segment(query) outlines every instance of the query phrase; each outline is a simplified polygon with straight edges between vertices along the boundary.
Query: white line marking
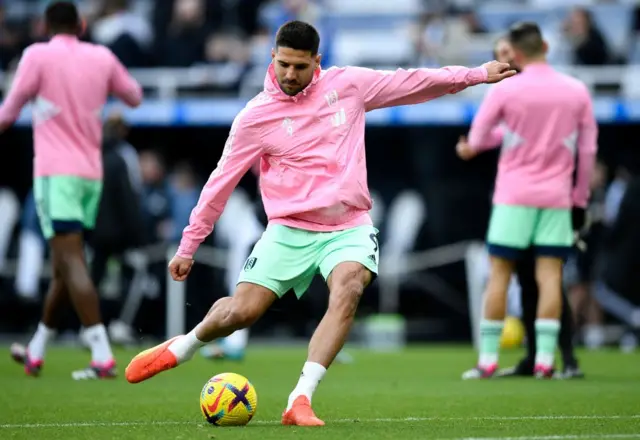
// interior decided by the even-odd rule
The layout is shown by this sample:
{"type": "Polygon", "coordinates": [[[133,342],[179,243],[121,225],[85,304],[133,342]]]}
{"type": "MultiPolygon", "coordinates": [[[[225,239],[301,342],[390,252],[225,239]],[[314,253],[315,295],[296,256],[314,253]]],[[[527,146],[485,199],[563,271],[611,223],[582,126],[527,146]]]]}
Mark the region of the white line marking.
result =
{"type": "Polygon", "coordinates": [[[595,434],[591,435],[563,435],[541,436],[531,436],[509,437],[478,437],[458,439],[450,439],[453,440],[561,440],[598,439],[635,439],[640,438],[640,434],[595,434]]]}
{"type": "MultiPolygon", "coordinates": [[[[469,417],[418,417],[396,418],[348,418],[327,420],[327,423],[343,424],[348,423],[396,423],[438,421],[505,421],[568,420],[625,420],[640,419],[640,415],[559,415],[557,416],[491,416],[469,417]]],[[[162,421],[100,422],[41,423],[9,424],[0,424],[0,429],[29,429],[97,427],[156,426],[187,425],[198,425],[205,422],[189,421],[162,421]]],[[[514,439],[527,440],[543,440],[593,438],[588,436],[584,437],[576,436],[552,436],[548,437],[498,437],[502,440],[514,439]]],[[[280,420],[257,420],[250,424],[255,425],[275,425],[280,424],[280,420]]],[[[461,440],[493,440],[493,438],[470,438],[461,440]]],[[[620,437],[623,438],[640,438],[640,434],[633,434],[632,437],[620,437]]],[[[596,437],[605,438],[601,436],[596,437]]]]}

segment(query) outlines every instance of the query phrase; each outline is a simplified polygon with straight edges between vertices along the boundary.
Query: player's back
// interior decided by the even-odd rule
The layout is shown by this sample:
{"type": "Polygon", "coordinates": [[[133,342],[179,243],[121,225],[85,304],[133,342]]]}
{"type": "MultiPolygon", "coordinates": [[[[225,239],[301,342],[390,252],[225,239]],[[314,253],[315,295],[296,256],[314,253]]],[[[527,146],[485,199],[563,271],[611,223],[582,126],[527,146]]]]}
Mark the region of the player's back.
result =
{"type": "Polygon", "coordinates": [[[115,93],[131,105],[137,105],[142,97],[139,86],[129,78],[122,66],[107,48],[83,42],[72,36],[56,36],[48,43],[35,44],[28,49],[38,76],[33,109],[35,163],[35,175],[70,174],[88,178],[100,178],[102,174],[101,154],[102,128],[102,110],[110,93],[115,93]]]}
{"type": "Polygon", "coordinates": [[[571,192],[577,144],[581,127],[585,120],[585,113],[591,113],[590,96],[585,86],[575,79],[554,70],[546,64],[536,64],[527,67],[522,73],[497,86],[494,93],[500,93],[502,105],[502,118],[504,126],[504,137],[496,187],[496,203],[517,204],[545,207],[571,207],[571,192]]]}

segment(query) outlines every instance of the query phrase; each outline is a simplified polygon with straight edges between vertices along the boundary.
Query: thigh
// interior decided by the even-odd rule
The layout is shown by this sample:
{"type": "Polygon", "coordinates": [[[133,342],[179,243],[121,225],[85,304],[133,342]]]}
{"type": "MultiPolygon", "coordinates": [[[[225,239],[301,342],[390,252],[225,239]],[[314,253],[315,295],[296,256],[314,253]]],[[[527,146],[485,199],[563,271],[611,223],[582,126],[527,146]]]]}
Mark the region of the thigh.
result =
{"type": "Polygon", "coordinates": [[[241,271],[237,283],[250,283],[262,286],[272,291],[279,297],[283,296],[286,292],[293,288],[297,296],[301,297],[309,286],[317,270],[317,252],[316,239],[317,233],[271,224],[267,229],[252,250],[241,271]]]}
{"type": "Polygon", "coordinates": [[[372,278],[377,275],[378,271],[379,254],[378,231],[376,228],[370,225],[366,225],[339,231],[323,234],[321,242],[322,247],[319,256],[320,258],[318,264],[321,275],[328,281],[331,274],[340,264],[348,262],[357,263],[356,267],[362,267],[367,269],[372,278]]]}
{"type": "Polygon", "coordinates": [[[83,179],[82,184],[84,190],[82,199],[83,219],[83,227],[87,230],[93,230],[95,226],[100,204],[102,192],[102,180],[83,179]]]}
{"type": "Polygon", "coordinates": [[[487,238],[489,253],[494,256],[507,259],[516,259],[520,257],[522,252],[530,247],[537,219],[538,211],[536,208],[523,206],[509,205],[494,205],[491,216],[487,238]]]}
{"type": "Polygon", "coordinates": [[[538,221],[534,233],[533,242],[538,256],[559,258],[566,259],[571,252],[573,241],[573,234],[571,216],[571,211],[568,209],[541,209],[538,221]]]}
{"type": "Polygon", "coordinates": [[[58,233],[81,232],[83,228],[84,216],[82,202],[82,189],[78,184],[77,178],[70,176],[45,176],[34,179],[34,197],[42,231],[45,238],[49,239],[58,233]]]}

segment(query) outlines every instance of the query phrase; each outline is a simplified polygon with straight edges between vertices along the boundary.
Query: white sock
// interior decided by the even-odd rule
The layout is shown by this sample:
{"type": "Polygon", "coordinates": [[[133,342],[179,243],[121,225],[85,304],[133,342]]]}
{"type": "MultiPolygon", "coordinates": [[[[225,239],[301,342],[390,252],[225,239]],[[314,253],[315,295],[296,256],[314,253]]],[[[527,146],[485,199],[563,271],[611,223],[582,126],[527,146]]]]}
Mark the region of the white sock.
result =
{"type": "Polygon", "coordinates": [[[302,395],[306,396],[311,403],[312,396],[315,390],[327,371],[325,367],[317,363],[311,362],[305,362],[301,375],[295,388],[289,397],[287,411],[291,408],[296,398],[302,395]]]}
{"type": "Polygon", "coordinates": [[[40,321],[36,332],[32,338],[27,348],[30,359],[36,361],[43,360],[46,350],[47,343],[55,336],[55,330],[48,327],[41,322],[40,321]]]}
{"type": "Polygon", "coordinates": [[[231,352],[242,352],[246,347],[248,343],[249,329],[245,327],[245,329],[238,330],[233,333],[224,339],[224,345],[225,349],[231,352]]]}
{"type": "Polygon", "coordinates": [[[179,363],[185,362],[191,359],[198,349],[207,344],[207,343],[199,340],[196,336],[196,327],[189,333],[177,339],[169,345],[168,349],[175,355],[179,363]]]}
{"type": "Polygon", "coordinates": [[[93,326],[85,328],[84,333],[86,340],[90,347],[92,354],[92,361],[101,364],[103,364],[113,360],[113,356],[106,330],[103,324],[98,324],[93,326]]]}

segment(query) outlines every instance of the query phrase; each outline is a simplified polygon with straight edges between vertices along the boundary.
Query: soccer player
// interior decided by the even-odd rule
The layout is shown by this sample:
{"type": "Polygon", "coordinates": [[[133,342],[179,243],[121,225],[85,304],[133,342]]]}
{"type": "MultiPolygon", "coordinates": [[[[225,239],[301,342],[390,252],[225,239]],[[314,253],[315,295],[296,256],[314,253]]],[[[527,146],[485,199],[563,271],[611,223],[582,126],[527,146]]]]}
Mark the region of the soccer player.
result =
{"type": "MultiPolygon", "coordinates": [[[[495,375],[499,377],[526,376],[533,376],[536,349],[535,322],[538,300],[538,288],[535,277],[535,249],[531,247],[525,251],[520,259],[515,262],[515,269],[521,289],[522,317],[527,339],[527,355],[515,366],[499,370],[495,375]]],[[[585,377],[578,365],[578,361],[575,355],[573,341],[573,322],[571,308],[566,294],[563,290],[562,302],[561,323],[558,344],[562,357],[564,369],[556,373],[554,377],[565,379],[580,378],[585,377]]],[[[497,61],[511,64],[512,68],[519,72],[520,68],[513,62],[513,50],[508,39],[504,37],[497,41],[494,50],[494,56],[497,61]]],[[[458,148],[468,148],[468,143],[465,137],[461,137],[458,148]]],[[[502,140],[502,130],[498,129],[496,133],[498,138],[502,140]]]]}
{"type": "Polygon", "coordinates": [[[480,108],[471,128],[468,144],[458,144],[458,154],[464,159],[470,159],[483,150],[497,146],[502,138],[502,149],[487,240],[491,257],[491,274],[485,295],[484,318],[481,324],[480,360],[475,368],[464,373],[463,378],[468,379],[492,377],[497,371],[499,341],[505,315],[506,291],[516,263],[533,244],[535,255],[535,278],[540,292],[535,325],[536,345],[534,372],[538,378],[553,376],[554,354],[559,332],[562,298],[562,266],[573,245],[575,229],[579,229],[584,220],[578,213],[584,212],[589,196],[589,182],[594,166],[597,143],[597,127],[588,90],[580,81],[553,70],[546,62],[547,45],[535,23],[519,23],[511,28],[508,37],[513,49],[514,63],[523,70],[516,78],[492,88],[480,108]],[[578,156],[576,186],[572,185],[576,151],[578,156]],[[572,221],[572,208],[577,214],[572,221]],[[498,129],[500,122],[502,126],[501,136],[498,129]]]}
{"type": "Polygon", "coordinates": [[[328,309],[311,339],[307,361],[282,417],[282,424],[306,426],[325,425],[310,408],[312,394],[343,345],[351,327],[359,299],[378,271],[378,234],[370,219],[371,202],[367,184],[364,137],[365,113],[378,108],[420,103],[482,83],[496,83],[515,74],[506,64],[493,61],[472,69],[461,67],[383,71],[355,67],[320,69],[319,34],[311,25],[300,21],[292,21],[283,25],[277,33],[271,64],[266,74],[264,91],[248,103],[233,122],[221,159],[206,184],[184,232],[177,254],[168,265],[174,281],[184,281],[190,273],[198,245],[209,235],[229,196],[241,178],[256,160],[260,159],[260,187],[269,224],[241,271],[234,295],[217,301],[200,324],[186,335],[175,337],[134,357],[126,370],[126,379],[132,383],[141,382],[189,360],[202,345],[253,324],[277,298],[292,288],[298,296],[302,295],[318,271],[325,279],[330,290],[328,309]]]}
{"type": "Polygon", "coordinates": [[[101,321],[98,296],[87,269],[84,253],[83,229],[93,229],[100,200],[102,183],[101,122],[101,110],[110,94],[114,94],[133,108],[141,103],[142,89],[112,53],[106,48],[78,41],[84,26],[76,8],[72,2],[58,1],[50,4],[45,11],[45,21],[51,40],[46,43],[36,43],[25,50],[19,64],[13,85],[0,110],[0,131],[9,127],[17,118],[23,106],[29,101],[33,102],[34,160],[34,192],[41,229],[51,248],[53,276],[45,302],[42,319],[35,334],[27,347],[15,343],[11,349],[12,358],[24,365],[27,375],[38,376],[42,367],[47,343],[54,335],[60,308],[70,299],[83,326],[91,348],[92,360],[88,368],[73,373],[75,379],[106,378],[116,376],[115,363],[104,326],[101,321]]]}

